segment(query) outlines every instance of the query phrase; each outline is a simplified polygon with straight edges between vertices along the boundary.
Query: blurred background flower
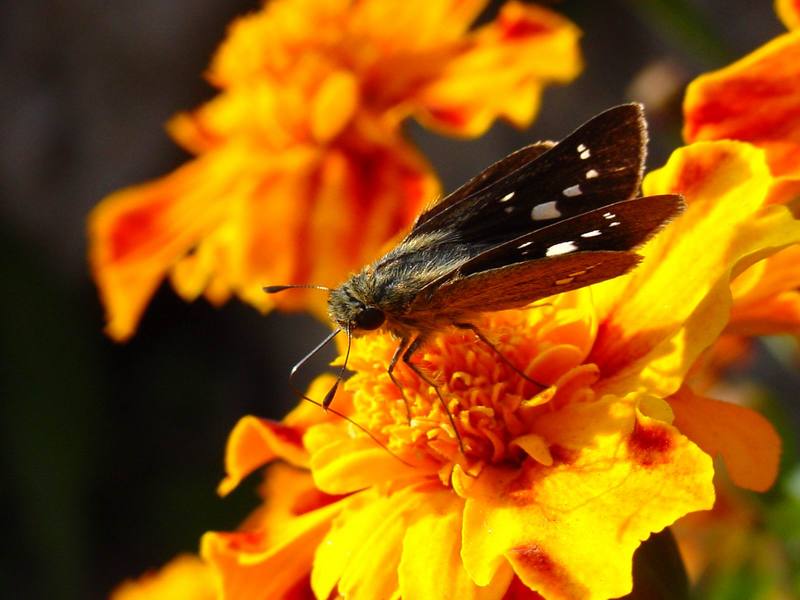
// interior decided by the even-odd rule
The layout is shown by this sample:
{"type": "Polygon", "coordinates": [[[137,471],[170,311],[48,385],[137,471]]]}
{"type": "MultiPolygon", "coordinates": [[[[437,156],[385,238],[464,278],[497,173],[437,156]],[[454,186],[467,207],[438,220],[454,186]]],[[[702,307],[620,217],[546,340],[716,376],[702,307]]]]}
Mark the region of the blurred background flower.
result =
{"type": "Polygon", "coordinates": [[[264,311],[276,304],[285,308],[306,308],[325,315],[326,299],[319,291],[295,290],[269,297],[261,290],[266,283],[334,285],[375,257],[382,245],[408,227],[420,210],[439,194],[438,181],[423,157],[406,140],[401,127],[408,116],[451,135],[475,136],[484,132],[498,116],[520,127],[531,123],[544,85],[572,80],[580,70],[577,27],[548,9],[509,1],[489,24],[469,29],[486,2],[441,0],[364,2],[305,0],[277,0],[233,22],[206,75],[220,93],[195,111],[177,114],[167,125],[173,138],[198,157],[158,180],[115,192],[93,209],[89,221],[91,266],[106,310],[109,336],[121,340],[130,337],[150,297],[167,273],[178,294],[191,301],[202,293],[214,304],[222,304],[232,293],[264,311]]]}
{"type": "MultiPolygon", "coordinates": [[[[171,144],[159,127],[182,107],[199,105],[213,96],[200,76],[223,37],[226,23],[259,7],[255,0],[102,3],[80,0],[72,3],[5,3],[2,8],[4,86],[0,90],[4,134],[2,227],[4,300],[0,333],[4,349],[0,449],[7,482],[1,511],[9,540],[0,563],[0,593],[8,597],[100,598],[122,580],[163,564],[181,552],[196,552],[199,535],[208,529],[231,530],[257,502],[251,479],[223,502],[213,492],[222,473],[221,451],[228,433],[242,413],[278,418],[295,402],[285,383],[288,368],[326,329],[308,317],[273,314],[264,319],[241,303],[229,302],[219,311],[203,301],[185,305],[163,286],[157,290],[132,342],[118,347],[102,335],[103,314],[85,266],[84,216],[97,201],[115,190],[179,168],[188,158],[171,144]]],[[[552,7],[581,27],[585,73],[571,87],[546,90],[535,126],[523,133],[498,123],[477,141],[467,143],[438,137],[411,123],[410,136],[449,190],[504,154],[532,140],[561,137],[576,124],[607,107],[629,99],[646,100],[652,136],[650,168],[663,164],[669,151],[680,144],[682,87],[696,75],[721,68],[787,31],[766,3],[712,0],[586,2],[566,0],[552,7]]],[[[796,592],[800,545],[800,498],[795,440],[800,421],[795,399],[800,388],[790,341],[773,338],[756,346],[744,368],[725,373],[739,402],[757,403],[781,431],[785,449],[779,482],[768,495],[743,497],[755,516],[731,521],[745,541],[732,561],[715,553],[719,566],[696,572],[699,598],[773,598],[776,588],[796,592]],[[763,384],[769,393],[741,393],[744,380],[763,384]]],[[[476,21],[479,28],[495,19],[499,3],[476,21]]],[[[179,139],[196,153],[198,140],[183,136],[179,139]]],[[[323,359],[308,367],[309,376],[323,369],[323,359]]]]}

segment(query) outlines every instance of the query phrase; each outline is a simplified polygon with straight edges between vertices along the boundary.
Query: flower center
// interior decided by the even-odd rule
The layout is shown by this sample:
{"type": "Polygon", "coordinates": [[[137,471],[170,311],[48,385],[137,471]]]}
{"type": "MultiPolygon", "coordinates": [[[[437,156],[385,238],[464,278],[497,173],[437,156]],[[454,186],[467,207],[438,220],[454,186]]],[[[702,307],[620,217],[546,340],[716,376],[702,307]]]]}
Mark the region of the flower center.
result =
{"type": "Polygon", "coordinates": [[[452,464],[518,464],[524,457],[547,454],[547,443],[535,435],[534,422],[539,415],[572,398],[587,386],[567,385],[588,365],[580,366],[591,344],[591,328],[587,319],[574,310],[557,310],[548,306],[486,315],[475,325],[491,344],[483,342],[471,331],[451,328],[431,336],[410,360],[420,374],[400,361],[394,372],[399,387],[392,382],[385,370],[398,342],[388,336],[364,336],[354,345],[352,365],[357,373],[347,384],[353,393],[354,419],[383,439],[391,451],[409,459],[426,458],[452,464]]]}

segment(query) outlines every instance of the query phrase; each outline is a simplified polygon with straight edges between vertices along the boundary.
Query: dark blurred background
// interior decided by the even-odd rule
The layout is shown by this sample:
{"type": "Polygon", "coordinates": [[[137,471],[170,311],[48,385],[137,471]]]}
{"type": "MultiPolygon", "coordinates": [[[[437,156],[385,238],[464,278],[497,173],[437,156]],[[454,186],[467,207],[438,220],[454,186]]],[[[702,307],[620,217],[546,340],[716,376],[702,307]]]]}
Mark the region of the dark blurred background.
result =
{"type": "MultiPolygon", "coordinates": [[[[196,550],[199,536],[208,529],[233,529],[255,502],[252,482],[223,501],[215,496],[227,433],[245,413],[279,418],[295,401],[285,381],[289,369],[326,331],[324,326],[300,315],[261,315],[236,300],[217,311],[203,301],[185,305],[165,285],[153,299],[133,340],[118,345],[104,337],[102,312],[86,264],[85,216],[92,206],[114,189],[163,175],[187,158],[165,135],[161,125],[177,110],[194,107],[214,94],[201,75],[232,18],[258,7],[256,0],[75,0],[3,3],[0,7],[0,99],[2,208],[0,214],[0,344],[0,464],[4,476],[0,496],[0,528],[6,540],[0,551],[0,596],[5,598],[102,599],[119,581],[163,564],[178,552],[196,550]]],[[[546,91],[541,114],[530,130],[518,132],[501,123],[479,141],[438,138],[411,123],[409,130],[450,189],[506,153],[533,140],[560,137],[593,114],[630,98],[647,101],[652,128],[651,167],[660,165],[679,141],[681,87],[697,73],[724,65],[784,30],[768,3],[743,0],[567,1],[552,4],[582,27],[586,69],[576,84],[546,91]]],[[[767,352],[758,360],[756,376],[783,382],[783,397],[791,399],[798,388],[796,375],[783,369],[767,352]]],[[[788,432],[797,431],[797,420],[784,424],[788,432]]],[[[310,366],[306,381],[322,366],[310,366]]]]}

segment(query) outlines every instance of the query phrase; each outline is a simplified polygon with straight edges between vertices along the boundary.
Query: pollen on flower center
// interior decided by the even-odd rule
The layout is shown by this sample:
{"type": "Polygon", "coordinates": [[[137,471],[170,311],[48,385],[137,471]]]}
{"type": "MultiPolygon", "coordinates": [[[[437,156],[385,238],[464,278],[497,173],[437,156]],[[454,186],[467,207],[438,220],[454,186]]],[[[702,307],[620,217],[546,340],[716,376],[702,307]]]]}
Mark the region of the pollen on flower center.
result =
{"type": "Polygon", "coordinates": [[[550,457],[546,443],[535,435],[532,424],[536,417],[549,410],[564,382],[580,363],[583,356],[575,340],[588,339],[589,329],[583,321],[574,321],[574,311],[558,312],[550,306],[488,315],[476,324],[494,347],[480,341],[473,332],[451,328],[432,336],[412,358],[412,362],[435,386],[430,385],[405,364],[398,364],[394,374],[403,391],[394,385],[385,371],[398,342],[387,335],[366,336],[354,344],[352,363],[356,374],[347,384],[354,395],[354,419],[385,440],[387,447],[402,456],[411,457],[424,455],[444,463],[518,464],[526,455],[545,463],[550,457]],[[570,326],[562,321],[573,318],[570,326]]]}

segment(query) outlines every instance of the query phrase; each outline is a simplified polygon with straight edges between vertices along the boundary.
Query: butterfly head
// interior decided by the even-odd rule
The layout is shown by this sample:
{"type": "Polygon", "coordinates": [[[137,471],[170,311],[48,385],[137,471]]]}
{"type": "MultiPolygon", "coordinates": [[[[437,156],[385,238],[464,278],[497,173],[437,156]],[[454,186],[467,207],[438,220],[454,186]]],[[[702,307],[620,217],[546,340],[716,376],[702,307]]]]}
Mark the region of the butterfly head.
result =
{"type": "Polygon", "coordinates": [[[332,320],[344,330],[356,335],[362,332],[376,330],[384,324],[386,316],[383,310],[368,301],[347,282],[338,288],[331,291],[328,302],[329,314],[332,320]]]}

